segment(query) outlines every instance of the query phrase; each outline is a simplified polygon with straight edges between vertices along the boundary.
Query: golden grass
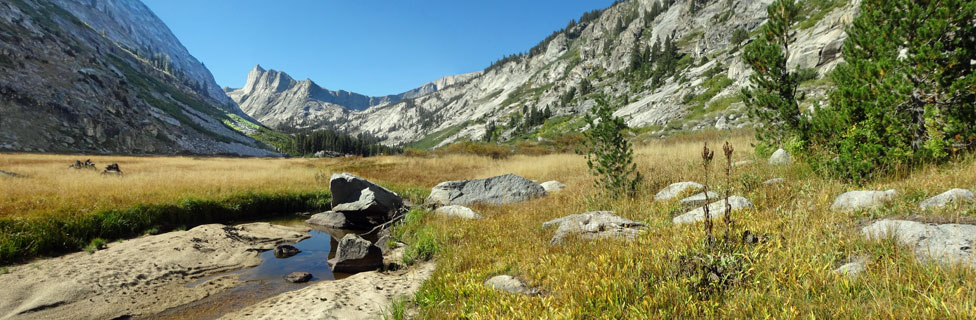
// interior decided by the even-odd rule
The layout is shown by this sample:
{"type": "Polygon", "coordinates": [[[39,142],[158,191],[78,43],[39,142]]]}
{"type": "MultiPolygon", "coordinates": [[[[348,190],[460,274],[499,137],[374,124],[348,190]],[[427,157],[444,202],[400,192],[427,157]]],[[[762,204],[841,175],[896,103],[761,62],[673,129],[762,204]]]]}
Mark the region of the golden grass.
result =
{"type": "MultiPolygon", "coordinates": [[[[674,202],[653,202],[653,195],[662,187],[677,181],[702,181],[699,156],[702,139],[717,148],[726,138],[736,147],[735,160],[751,159],[750,137],[709,134],[677,140],[653,141],[636,149],[636,160],[647,181],[637,198],[609,202],[591,200],[596,193],[582,155],[513,156],[506,160],[450,155],[433,158],[388,157],[320,160],[293,159],[275,160],[100,157],[93,159],[101,165],[117,160],[127,173],[122,180],[63,169],[75,156],[1,155],[0,169],[30,175],[27,179],[2,178],[0,214],[25,214],[65,208],[88,208],[174,200],[186,195],[205,197],[245,190],[316,190],[326,187],[319,176],[345,170],[388,185],[418,201],[438,182],[513,173],[541,181],[556,179],[569,186],[564,191],[524,203],[502,206],[473,205],[486,219],[471,221],[428,215],[423,221],[440,243],[437,271],[412,301],[421,307],[422,317],[439,319],[732,318],[976,318],[976,272],[966,268],[916,262],[911,251],[889,241],[873,242],[862,239],[859,228],[872,219],[889,216],[910,216],[947,222],[976,218],[974,207],[938,212],[918,212],[917,201],[955,187],[976,189],[976,161],[969,157],[947,165],[924,167],[902,178],[893,178],[858,187],[819,177],[808,166],[771,167],[761,161],[734,171],[732,192],[750,199],[758,209],[733,213],[739,229],[772,236],[768,243],[749,249],[758,256],[746,282],[710,299],[701,300],[691,291],[688,279],[679,275],[675,257],[701,245],[701,225],[673,226],[670,218],[685,211],[674,202]],[[634,241],[565,239],[559,247],[547,244],[555,231],[540,229],[543,222],[563,216],[598,209],[614,210],[621,216],[647,223],[648,231],[634,241]],[[848,190],[896,188],[901,193],[896,201],[882,210],[837,214],[827,209],[836,195],[848,190]],[[501,273],[515,275],[546,292],[543,296],[531,297],[495,292],[481,285],[487,278],[501,273]],[[872,260],[866,272],[853,279],[831,272],[853,255],[869,254],[872,260]],[[787,178],[787,184],[767,187],[756,183],[775,177],[787,178]]],[[[725,189],[720,171],[725,162],[716,160],[710,180],[713,188],[725,189]]]]}

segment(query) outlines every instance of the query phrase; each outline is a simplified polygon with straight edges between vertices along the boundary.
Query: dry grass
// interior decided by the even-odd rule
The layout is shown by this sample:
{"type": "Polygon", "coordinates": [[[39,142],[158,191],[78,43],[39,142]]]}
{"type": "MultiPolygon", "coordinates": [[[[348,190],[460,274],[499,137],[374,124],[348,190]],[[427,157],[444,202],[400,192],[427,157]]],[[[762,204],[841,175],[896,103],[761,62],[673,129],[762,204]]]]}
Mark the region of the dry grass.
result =
{"type": "MultiPolygon", "coordinates": [[[[702,139],[717,147],[726,138],[736,147],[735,160],[750,159],[749,137],[710,135],[649,143],[636,149],[636,161],[647,180],[638,198],[608,202],[591,199],[596,194],[581,155],[513,156],[502,161],[473,156],[442,156],[434,158],[382,157],[365,159],[283,160],[98,157],[95,162],[118,161],[127,172],[126,178],[117,179],[63,169],[73,156],[0,155],[0,169],[30,175],[27,179],[2,178],[1,214],[22,214],[69,207],[88,208],[174,200],[187,195],[206,197],[243,190],[311,190],[325,187],[315,176],[345,170],[382,183],[418,201],[438,182],[513,173],[541,181],[556,179],[568,185],[568,189],[543,198],[507,206],[472,206],[486,219],[469,221],[426,215],[420,222],[439,241],[438,269],[413,300],[426,318],[454,319],[721,318],[976,318],[976,287],[971,283],[976,273],[970,269],[916,262],[911,251],[889,241],[873,242],[862,239],[858,228],[868,220],[888,216],[915,216],[942,221],[958,221],[976,218],[974,207],[940,212],[919,212],[916,202],[954,187],[976,189],[976,162],[970,157],[951,164],[924,168],[902,178],[878,181],[864,189],[899,189],[900,197],[883,210],[838,214],[827,210],[836,194],[859,188],[819,177],[803,164],[772,168],[761,161],[734,171],[732,192],[750,199],[758,209],[734,213],[739,229],[772,236],[768,243],[753,248],[757,258],[746,282],[705,301],[693,293],[688,279],[679,275],[676,257],[699,245],[704,235],[700,225],[673,227],[670,218],[685,211],[674,202],[653,202],[653,195],[662,187],[677,181],[702,181],[698,160],[702,139]],[[548,246],[554,231],[541,229],[542,222],[567,215],[598,209],[611,209],[624,217],[648,223],[649,230],[634,241],[566,239],[560,246],[548,246]],[[546,292],[545,296],[529,297],[496,292],[481,285],[490,276],[502,273],[515,275],[546,292]],[[851,279],[830,271],[860,253],[872,256],[866,273],[851,279]],[[786,184],[766,187],[758,183],[777,176],[787,178],[786,184]]],[[[716,164],[711,181],[719,180],[721,166],[716,164]]]]}

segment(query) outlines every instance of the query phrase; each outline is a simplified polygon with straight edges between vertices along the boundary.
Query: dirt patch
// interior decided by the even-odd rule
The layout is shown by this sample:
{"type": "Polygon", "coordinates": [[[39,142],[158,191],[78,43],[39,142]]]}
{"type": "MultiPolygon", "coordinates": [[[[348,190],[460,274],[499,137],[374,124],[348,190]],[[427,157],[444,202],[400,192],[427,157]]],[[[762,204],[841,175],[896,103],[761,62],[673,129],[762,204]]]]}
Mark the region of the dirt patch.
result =
{"type": "Polygon", "coordinates": [[[185,304],[236,286],[240,281],[233,277],[219,277],[192,287],[185,286],[194,280],[228,271],[255,266],[261,263],[260,252],[271,249],[278,243],[293,243],[308,237],[308,230],[273,225],[266,223],[253,223],[239,226],[227,226],[215,224],[199,226],[190,230],[143,237],[109,245],[107,249],[90,254],[83,252],[12,267],[7,274],[0,275],[0,318],[7,319],[105,319],[156,314],[168,308],[185,304]]]}

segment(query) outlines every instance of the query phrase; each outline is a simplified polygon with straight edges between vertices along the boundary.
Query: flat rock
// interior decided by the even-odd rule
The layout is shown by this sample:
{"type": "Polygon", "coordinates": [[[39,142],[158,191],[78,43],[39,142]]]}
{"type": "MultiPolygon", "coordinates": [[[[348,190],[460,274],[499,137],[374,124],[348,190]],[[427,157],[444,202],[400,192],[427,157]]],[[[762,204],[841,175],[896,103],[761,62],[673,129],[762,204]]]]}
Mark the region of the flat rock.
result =
{"type": "Polygon", "coordinates": [[[293,272],[285,276],[285,281],[292,283],[302,283],[307,282],[313,278],[312,274],[305,272],[293,272]]]}
{"type": "Polygon", "coordinates": [[[831,211],[844,212],[849,212],[858,210],[879,208],[887,202],[892,200],[897,194],[896,190],[891,189],[886,191],[852,191],[844,193],[838,196],[830,207],[831,211]]]}
{"type": "Polygon", "coordinates": [[[328,262],[332,268],[333,272],[344,273],[353,273],[376,270],[383,266],[383,255],[381,250],[370,242],[354,234],[347,234],[338,242],[335,257],[328,262]]]}
{"type": "Polygon", "coordinates": [[[566,185],[554,180],[550,181],[544,182],[540,184],[547,193],[550,193],[560,191],[566,188],[566,185]]]}
{"type": "Polygon", "coordinates": [[[925,209],[941,208],[953,203],[958,204],[973,203],[976,198],[970,190],[955,188],[933,197],[926,199],[920,203],[920,208],[925,209]]]}
{"type": "Polygon", "coordinates": [[[394,301],[407,297],[413,297],[425,280],[429,279],[436,267],[435,263],[427,262],[413,267],[409,269],[391,273],[371,272],[364,272],[353,275],[339,281],[320,281],[312,283],[304,288],[283,293],[223,316],[219,319],[232,320],[273,319],[336,319],[369,320],[382,319],[390,314],[390,306],[394,301]]]}
{"type": "Polygon", "coordinates": [[[529,295],[536,295],[540,293],[539,289],[532,288],[527,285],[521,280],[515,277],[508,275],[497,275],[485,281],[484,285],[490,288],[501,291],[518,294],[529,295]]]}
{"type": "Polygon", "coordinates": [[[785,183],[786,180],[783,178],[772,178],[774,179],[770,179],[763,182],[763,185],[767,185],[767,186],[771,185],[775,185],[785,183]]]}
{"type": "Polygon", "coordinates": [[[706,193],[704,192],[698,193],[689,197],[682,199],[679,203],[684,206],[699,206],[705,204],[709,200],[713,201],[719,198],[719,194],[709,190],[707,194],[708,196],[706,201],[706,193]]]}
{"type": "Polygon", "coordinates": [[[186,286],[191,282],[227,272],[257,266],[262,262],[261,252],[273,249],[277,243],[298,241],[308,237],[308,230],[273,225],[266,223],[252,223],[236,226],[212,224],[198,226],[186,231],[177,231],[109,243],[106,248],[93,253],[81,252],[9,267],[9,272],[0,276],[0,319],[112,319],[126,315],[149,316],[213,295],[234,287],[241,281],[234,277],[216,277],[194,286],[186,286]]]}
{"type": "Polygon", "coordinates": [[[498,205],[521,202],[546,195],[545,188],[525,178],[512,174],[507,174],[485,179],[450,181],[441,183],[434,187],[426,201],[427,204],[436,205],[467,205],[477,203],[482,203],[498,205]]]}
{"type": "Polygon", "coordinates": [[[901,220],[885,220],[877,221],[862,229],[862,233],[866,238],[874,240],[893,238],[900,244],[912,248],[917,258],[921,260],[929,260],[947,264],[960,264],[972,268],[976,268],[976,251],[974,247],[976,243],[976,225],[960,224],[927,224],[913,221],[901,220]]]}
{"type": "Polygon", "coordinates": [[[404,205],[403,199],[398,194],[360,177],[347,173],[340,173],[331,175],[330,188],[332,196],[332,211],[342,213],[346,219],[346,223],[361,229],[367,228],[387,222],[396,216],[404,205]]]}
{"type": "MultiPolygon", "coordinates": [[[[681,224],[694,223],[705,219],[704,208],[697,208],[682,215],[673,218],[673,224],[681,224]]],[[[753,209],[754,207],[752,203],[746,198],[739,196],[730,196],[728,201],[732,211],[736,211],[746,209],[753,209]]],[[[725,214],[725,200],[724,198],[708,205],[709,211],[709,215],[713,220],[725,214]]]]}
{"type": "Polygon", "coordinates": [[[321,213],[315,214],[305,221],[307,223],[313,225],[323,226],[336,229],[350,229],[356,226],[347,220],[346,214],[333,211],[328,211],[321,213]]]}
{"type": "Polygon", "coordinates": [[[436,209],[435,213],[446,216],[467,219],[480,219],[483,217],[471,209],[463,206],[457,205],[450,205],[448,206],[443,206],[436,209]]]}
{"type": "Polygon", "coordinates": [[[550,242],[550,245],[556,245],[562,242],[563,239],[571,235],[577,234],[586,239],[615,238],[620,238],[630,240],[640,234],[645,226],[643,223],[637,222],[614,215],[612,211],[597,211],[571,215],[543,223],[542,227],[545,228],[558,225],[556,232],[550,242]]]}
{"type": "Polygon", "coordinates": [[[774,165],[789,165],[792,161],[791,156],[789,152],[781,148],[774,152],[768,160],[769,164],[774,165]]]}
{"type": "Polygon", "coordinates": [[[655,196],[655,200],[658,201],[668,200],[676,197],[686,192],[695,191],[699,190],[704,188],[704,186],[696,182],[677,182],[679,183],[674,183],[664,188],[658,192],[655,196]]]}

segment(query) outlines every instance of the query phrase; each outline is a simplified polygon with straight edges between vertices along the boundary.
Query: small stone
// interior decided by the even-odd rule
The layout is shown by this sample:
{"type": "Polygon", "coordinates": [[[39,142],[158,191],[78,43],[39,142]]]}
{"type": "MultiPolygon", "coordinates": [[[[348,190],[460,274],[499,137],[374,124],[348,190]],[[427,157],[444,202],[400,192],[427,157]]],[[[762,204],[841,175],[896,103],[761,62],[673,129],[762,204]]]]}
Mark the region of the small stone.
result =
{"type": "Polygon", "coordinates": [[[960,204],[973,203],[976,198],[972,192],[968,190],[955,188],[947,191],[943,193],[925,200],[920,203],[920,209],[930,209],[941,208],[953,203],[960,204]]]}
{"type": "Polygon", "coordinates": [[[769,164],[774,165],[789,165],[792,161],[791,156],[789,152],[781,148],[776,150],[769,159],[769,164]]]}
{"type": "Polygon", "coordinates": [[[490,278],[483,285],[497,290],[511,293],[527,295],[536,295],[540,293],[539,289],[532,288],[528,286],[521,280],[512,276],[506,275],[501,275],[490,278]]]}
{"type": "Polygon", "coordinates": [[[833,270],[833,272],[851,277],[856,276],[865,271],[868,260],[866,256],[862,256],[853,259],[849,262],[833,270]]]}
{"type": "Polygon", "coordinates": [[[349,229],[354,227],[354,225],[348,222],[346,214],[332,211],[325,212],[313,215],[308,220],[307,218],[306,223],[313,225],[323,226],[336,229],[349,229]]]}
{"type": "Polygon", "coordinates": [[[674,183],[664,188],[658,192],[655,196],[655,200],[658,201],[668,200],[676,197],[686,192],[692,191],[696,191],[704,188],[704,186],[696,182],[689,182],[682,182],[674,183]]]}
{"type": "Polygon", "coordinates": [[[566,185],[554,180],[550,181],[549,181],[541,183],[540,186],[542,186],[547,193],[551,193],[563,190],[566,186],[566,185]]]}
{"type": "Polygon", "coordinates": [[[307,282],[313,278],[312,274],[305,272],[293,272],[285,276],[285,281],[292,283],[302,283],[307,282]]]}
{"type": "Polygon", "coordinates": [[[774,178],[763,182],[763,185],[768,185],[766,186],[780,184],[785,183],[786,180],[783,178],[774,178]]]}
{"type": "Polygon", "coordinates": [[[302,251],[291,245],[283,244],[275,247],[273,251],[274,256],[279,259],[288,258],[298,254],[302,251]]]}
{"type": "Polygon", "coordinates": [[[897,194],[896,190],[891,189],[886,191],[852,191],[844,193],[838,196],[830,207],[831,211],[844,212],[849,212],[858,210],[879,208],[884,204],[892,200],[897,194]]]}
{"type": "Polygon", "coordinates": [[[450,217],[454,217],[466,219],[480,219],[483,217],[471,209],[463,206],[457,205],[450,205],[446,206],[440,207],[435,210],[435,213],[446,216],[450,217]]]}
{"type": "Polygon", "coordinates": [[[755,162],[751,160],[742,160],[744,161],[739,161],[732,164],[732,167],[735,168],[753,164],[755,162]]]}

